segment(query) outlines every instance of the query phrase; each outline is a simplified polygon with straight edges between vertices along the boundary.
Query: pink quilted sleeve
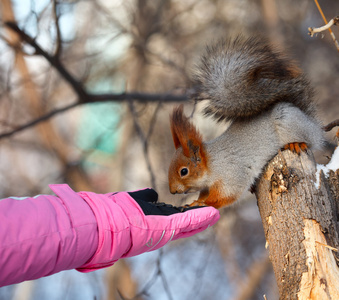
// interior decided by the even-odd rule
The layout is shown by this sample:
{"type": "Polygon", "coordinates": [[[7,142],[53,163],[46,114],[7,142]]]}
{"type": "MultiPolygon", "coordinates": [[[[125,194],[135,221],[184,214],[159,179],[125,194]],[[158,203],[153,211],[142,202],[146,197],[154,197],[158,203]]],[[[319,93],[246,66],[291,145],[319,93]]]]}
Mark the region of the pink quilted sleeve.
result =
{"type": "Polygon", "coordinates": [[[32,280],[64,270],[76,268],[80,272],[88,272],[113,265],[119,258],[134,256],[144,252],[156,250],[174,240],[191,236],[202,231],[217,222],[220,216],[218,211],[212,207],[208,207],[190,210],[184,213],[178,213],[167,216],[159,215],[145,215],[135,200],[126,192],[103,194],[97,194],[90,192],[75,193],[67,184],[49,185],[57,196],[41,195],[31,198],[20,199],[8,198],[0,201],[0,286],[16,283],[26,280],[32,280]]]}
{"type": "Polygon", "coordinates": [[[59,197],[46,195],[40,195],[33,198],[8,198],[0,200],[0,286],[12,284],[27,280],[35,279],[61,271],[78,267],[86,263],[93,255],[97,249],[98,239],[97,223],[94,214],[86,202],[66,185],[60,185],[63,196],[59,197]]]}

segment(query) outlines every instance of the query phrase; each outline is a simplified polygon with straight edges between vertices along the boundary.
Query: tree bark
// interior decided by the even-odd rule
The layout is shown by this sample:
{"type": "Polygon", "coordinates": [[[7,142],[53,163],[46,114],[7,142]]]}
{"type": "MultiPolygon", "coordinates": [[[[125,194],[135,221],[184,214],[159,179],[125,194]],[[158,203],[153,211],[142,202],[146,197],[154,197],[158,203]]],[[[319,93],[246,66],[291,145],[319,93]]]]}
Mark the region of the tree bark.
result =
{"type": "Polygon", "coordinates": [[[335,254],[339,246],[337,208],[336,200],[334,196],[336,188],[331,181],[338,183],[338,176],[326,178],[322,172],[316,176],[316,165],[312,153],[303,153],[299,156],[289,151],[282,151],[267,166],[257,185],[257,193],[258,205],[264,228],[270,259],[272,263],[279,290],[280,299],[339,299],[339,271],[335,254]]]}

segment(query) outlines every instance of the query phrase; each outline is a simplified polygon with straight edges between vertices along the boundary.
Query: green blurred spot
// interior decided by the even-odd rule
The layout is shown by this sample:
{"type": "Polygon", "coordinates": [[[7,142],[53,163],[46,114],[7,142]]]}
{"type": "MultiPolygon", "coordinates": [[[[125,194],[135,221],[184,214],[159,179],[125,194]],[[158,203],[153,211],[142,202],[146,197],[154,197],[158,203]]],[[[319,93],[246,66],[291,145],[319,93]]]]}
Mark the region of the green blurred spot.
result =
{"type": "Polygon", "coordinates": [[[89,104],[83,107],[82,118],[79,127],[77,141],[78,147],[85,151],[96,150],[110,154],[116,152],[119,139],[120,131],[118,127],[120,116],[120,105],[115,103],[92,103],[94,104],[89,104]]]}

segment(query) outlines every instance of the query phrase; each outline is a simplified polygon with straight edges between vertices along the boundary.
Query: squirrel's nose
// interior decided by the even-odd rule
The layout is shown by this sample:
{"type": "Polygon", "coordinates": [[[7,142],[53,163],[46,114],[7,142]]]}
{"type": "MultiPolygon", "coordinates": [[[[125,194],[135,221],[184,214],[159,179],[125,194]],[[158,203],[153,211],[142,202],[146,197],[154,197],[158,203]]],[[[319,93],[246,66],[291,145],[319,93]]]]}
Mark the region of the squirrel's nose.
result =
{"type": "Polygon", "coordinates": [[[180,185],[177,184],[172,182],[173,183],[169,184],[170,193],[172,194],[176,194],[180,193],[180,185]]]}
{"type": "Polygon", "coordinates": [[[177,188],[170,187],[170,193],[173,194],[177,194],[178,193],[176,189],[177,188]]]}

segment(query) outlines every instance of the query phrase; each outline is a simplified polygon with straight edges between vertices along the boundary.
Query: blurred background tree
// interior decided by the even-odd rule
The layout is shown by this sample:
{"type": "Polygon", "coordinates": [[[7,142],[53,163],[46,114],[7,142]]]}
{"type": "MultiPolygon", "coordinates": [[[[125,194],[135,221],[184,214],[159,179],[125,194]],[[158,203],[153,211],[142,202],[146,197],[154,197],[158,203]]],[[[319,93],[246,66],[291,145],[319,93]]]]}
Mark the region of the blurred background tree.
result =
{"type": "MultiPolygon", "coordinates": [[[[151,186],[159,192],[160,200],[178,205],[188,201],[188,197],[174,196],[169,193],[167,185],[167,170],[173,150],[168,116],[176,102],[188,100],[191,73],[203,48],[219,38],[237,34],[252,35],[261,34],[289,53],[309,76],[317,92],[320,119],[326,123],[338,118],[339,106],[335,104],[339,93],[339,61],[337,51],[327,31],[310,38],[306,28],[320,26],[324,24],[315,4],[311,1],[271,0],[158,0],[96,1],[0,0],[0,197],[33,195],[50,192],[48,183],[68,183],[75,191],[88,190],[102,193],[120,190],[131,190],[151,186]]],[[[221,210],[222,218],[215,227],[189,240],[174,242],[161,250],[123,261],[106,270],[85,274],[69,271],[31,282],[0,288],[0,299],[239,299],[278,299],[276,284],[268,258],[260,216],[253,196],[246,196],[239,203],[221,210]]],[[[219,134],[211,119],[204,119],[196,112],[193,117],[207,139],[219,134]]],[[[339,14],[339,3],[321,1],[321,7],[329,20],[339,14]]],[[[319,161],[326,162],[325,152],[318,155],[319,161]]],[[[186,108],[191,111],[195,108],[189,101],[186,108]]]]}

